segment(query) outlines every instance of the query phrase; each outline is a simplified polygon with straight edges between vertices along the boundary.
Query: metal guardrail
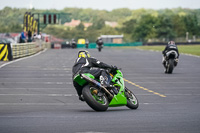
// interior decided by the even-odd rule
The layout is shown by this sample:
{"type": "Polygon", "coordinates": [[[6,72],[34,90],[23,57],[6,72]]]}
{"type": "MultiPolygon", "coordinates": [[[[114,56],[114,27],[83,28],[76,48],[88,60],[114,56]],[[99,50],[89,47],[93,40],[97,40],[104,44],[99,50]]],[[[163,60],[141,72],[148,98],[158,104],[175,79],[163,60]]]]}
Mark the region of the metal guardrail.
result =
{"type": "Polygon", "coordinates": [[[48,43],[37,41],[39,42],[27,43],[13,44],[11,49],[10,51],[12,52],[3,52],[6,51],[8,51],[7,46],[7,45],[10,46],[10,44],[1,44],[2,49],[4,48],[4,51],[3,50],[0,50],[0,56],[3,60],[1,61],[6,61],[19,58],[32,55],[39,52],[40,51],[41,51],[46,48],[50,48],[50,43],[48,43]],[[12,58],[7,58],[8,55],[9,56],[12,58]],[[5,58],[2,57],[6,57],[6,58],[5,58]]]}

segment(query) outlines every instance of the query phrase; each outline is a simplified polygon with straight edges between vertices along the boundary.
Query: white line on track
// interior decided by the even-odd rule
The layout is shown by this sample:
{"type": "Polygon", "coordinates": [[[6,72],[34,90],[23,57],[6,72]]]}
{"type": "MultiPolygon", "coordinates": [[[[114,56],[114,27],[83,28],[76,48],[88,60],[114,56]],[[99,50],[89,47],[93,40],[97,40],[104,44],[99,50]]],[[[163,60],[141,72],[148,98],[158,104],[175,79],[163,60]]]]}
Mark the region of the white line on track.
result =
{"type": "MultiPolygon", "coordinates": [[[[193,82],[192,81],[190,82],[180,82],[176,81],[178,82],[175,81],[171,82],[173,81],[167,82],[169,81],[162,81],[164,82],[159,81],[159,85],[161,82],[161,84],[164,83],[172,83],[170,84],[174,83],[178,84],[176,83],[181,84],[187,84],[185,83],[192,84],[193,83],[200,84],[200,82],[195,82],[197,81],[193,82]]],[[[137,84],[146,83],[150,83],[157,84],[158,82],[150,82],[146,81],[148,82],[134,82],[137,84]]]]}
{"type": "MultiPolygon", "coordinates": [[[[45,79],[52,79],[52,77],[37,77],[39,78],[31,77],[15,77],[3,78],[5,77],[1,78],[0,76],[0,79],[17,79],[15,78],[20,79],[28,79],[26,78],[31,79],[42,79],[40,80],[45,79]]],[[[57,76],[56,79],[66,79],[66,77],[61,77],[57,76]]],[[[72,75],[71,73],[70,76],[72,75]]]]}
{"type": "Polygon", "coordinates": [[[35,82],[0,82],[0,84],[8,84],[12,83],[17,84],[73,84],[70,82],[37,82],[33,81],[35,82]]]}
{"type": "Polygon", "coordinates": [[[54,96],[52,97],[63,96],[67,97],[70,96],[78,96],[75,94],[0,94],[0,96],[54,96]]]}
{"type": "Polygon", "coordinates": [[[16,62],[26,59],[34,57],[46,51],[48,49],[44,49],[44,50],[37,53],[33,55],[21,58],[11,61],[10,61],[6,63],[1,65],[0,68],[4,67],[5,66],[13,63],[16,62]]]}
{"type": "Polygon", "coordinates": [[[87,131],[85,132],[75,132],[78,133],[110,133],[108,132],[104,132],[92,131],[87,131]]]}
{"type": "Polygon", "coordinates": [[[52,89],[50,90],[54,89],[57,90],[62,89],[66,90],[67,89],[74,89],[70,87],[67,88],[67,86],[64,88],[0,88],[0,90],[35,90],[36,89],[40,90],[44,89],[48,90],[52,89]]]}
{"type": "MultiPolygon", "coordinates": [[[[76,103],[0,103],[0,106],[59,106],[74,105],[81,105],[86,106],[84,102],[80,102],[76,103]]],[[[140,103],[140,105],[159,105],[159,104],[163,105],[167,104],[172,105],[185,105],[185,104],[184,102],[180,103],[173,103],[175,102],[171,103],[168,102],[164,103],[156,103],[150,102],[152,103],[140,103]]],[[[195,103],[198,105],[199,105],[199,103],[195,103]]],[[[5,116],[0,116],[0,117],[4,117],[5,116]]]]}
{"type": "MultiPolygon", "coordinates": [[[[64,97],[79,96],[76,94],[0,94],[0,96],[44,96],[59,97],[64,97]]],[[[197,93],[193,94],[166,94],[164,95],[171,96],[200,96],[200,94],[195,94],[197,93]]],[[[137,94],[137,96],[153,96],[156,94],[151,94],[147,93],[149,94],[137,94]]]]}
{"type": "Polygon", "coordinates": [[[44,105],[48,106],[52,106],[55,105],[53,106],[58,105],[77,105],[78,104],[79,105],[83,103],[81,102],[82,103],[0,103],[0,106],[5,106],[6,105],[11,106],[15,106],[15,105],[19,106],[21,105],[24,106],[22,105],[28,106],[26,105],[33,106],[39,105],[46,106],[44,105]]]}
{"type": "MultiPolygon", "coordinates": [[[[169,79],[169,77],[146,77],[148,76],[144,77],[140,77],[137,75],[141,75],[140,74],[136,74],[132,73],[132,74],[130,72],[125,75],[130,75],[129,76],[131,78],[130,74],[131,75],[135,76],[133,75],[137,76],[137,81],[139,79],[169,79]]],[[[181,77],[182,80],[183,79],[193,79],[194,78],[194,79],[198,78],[199,80],[199,76],[195,76],[197,77],[189,77],[190,78],[186,77],[181,77]]],[[[172,76],[174,77],[170,77],[170,79],[176,79],[180,78],[180,77],[172,76]]],[[[127,76],[125,76],[127,77],[129,77],[127,76]]]]}

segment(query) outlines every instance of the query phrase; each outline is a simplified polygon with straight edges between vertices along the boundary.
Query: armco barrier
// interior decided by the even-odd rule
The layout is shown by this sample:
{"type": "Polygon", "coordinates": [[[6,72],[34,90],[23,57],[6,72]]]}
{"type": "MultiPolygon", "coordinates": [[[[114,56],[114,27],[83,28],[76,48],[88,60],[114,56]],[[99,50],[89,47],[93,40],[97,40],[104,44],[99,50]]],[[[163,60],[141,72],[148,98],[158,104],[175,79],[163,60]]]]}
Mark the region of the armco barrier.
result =
{"type": "Polygon", "coordinates": [[[16,44],[12,45],[12,49],[10,46],[10,44],[0,44],[0,60],[2,61],[6,61],[19,58],[27,56],[32,55],[44,49],[45,48],[50,48],[50,43],[38,42],[40,43],[36,42],[32,42],[34,43],[24,43],[16,44]]]}
{"type": "Polygon", "coordinates": [[[0,44],[0,61],[5,61],[12,60],[12,54],[11,47],[9,43],[4,43],[0,44]]]}
{"type": "Polygon", "coordinates": [[[19,58],[27,56],[32,55],[44,49],[44,48],[48,48],[51,46],[47,46],[51,44],[49,43],[39,43],[33,42],[35,43],[25,43],[17,44],[12,46],[12,51],[13,59],[19,58]]]}
{"type": "MultiPolygon", "coordinates": [[[[141,42],[135,42],[131,43],[124,43],[120,44],[114,43],[105,43],[104,46],[109,47],[116,47],[129,46],[141,46],[144,44],[141,42]]],[[[96,43],[90,43],[89,46],[89,48],[96,48],[96,43]]],[[[85,44],[77,44],[77,48],[85,48],[85,44]]]]}

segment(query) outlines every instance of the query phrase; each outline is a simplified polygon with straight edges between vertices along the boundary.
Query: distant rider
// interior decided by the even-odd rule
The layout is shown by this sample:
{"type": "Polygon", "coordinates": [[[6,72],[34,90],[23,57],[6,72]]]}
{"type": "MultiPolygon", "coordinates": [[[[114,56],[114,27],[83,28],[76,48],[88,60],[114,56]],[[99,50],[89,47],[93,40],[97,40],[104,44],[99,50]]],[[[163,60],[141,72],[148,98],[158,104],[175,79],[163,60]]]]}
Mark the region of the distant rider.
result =
{"type": "Polygon", "coordinates": [[[77,45],[75,39],[72,39],[71,44],[72,48],[76,48],[77,45]]]}
{"type": "Polygon", "coordinates": [[[175,65],[174,63],[175,67],[178,63],[179,54],[177,46],[176,46],[174,41],[169,41],[164,50],[162,51],[163,57],[162,64],[163,62],[164,67],[167,67],[165,66],[166,62],[166,55],[172,51],[175,51],[177,55],[176,59],[175,60],[175,65]]]}
{"type": "Polygon", "coordinates": [[[96,39],[96,43],[98,46],[102,46],[103,45],[103,41],[101,37],[98,37],[97,41],[96,39]]]}
{"type": "Polygon", "coordinates": [[[86,48],[90,47],[89,46],[89,41],[90,40],[86,39],[85,44],[86,48]]]}
{"type": "MultiPolygon", "coordinates": [[[[115,66],[111,66],[99,61],[99,60],[96,59],[91,57],[88,51],[79,51],[78,56],[72,69],[73,74],[73,78],[78,74],[88,73],[92,74],[95,78],[99,78],[101,82],[101,84],[105,86],[107,83],[107,74],[108,74],[105,69],[110,68],[112,70],[117,70],[117,67],[115,66]]],[[[84,100],[82,96],[82,91],[83,87],[78,84],[79,83],[73,82],[73,84],[78,94],[79,98],[79,100],[83,101],[84,100]]]]}

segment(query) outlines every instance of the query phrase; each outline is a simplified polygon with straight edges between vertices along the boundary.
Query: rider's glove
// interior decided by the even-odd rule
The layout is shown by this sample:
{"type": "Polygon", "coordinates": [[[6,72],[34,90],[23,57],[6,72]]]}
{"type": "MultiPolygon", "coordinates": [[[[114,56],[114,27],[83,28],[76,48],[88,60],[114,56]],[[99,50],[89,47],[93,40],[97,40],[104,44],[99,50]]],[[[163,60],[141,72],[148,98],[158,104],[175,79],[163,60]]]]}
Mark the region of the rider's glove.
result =
{"type": "Polygon", "coordinates": [[[111,64],[111,70],[114,71],[118,70],[119,69],[115,66],[112,66],[111,64]]]}

